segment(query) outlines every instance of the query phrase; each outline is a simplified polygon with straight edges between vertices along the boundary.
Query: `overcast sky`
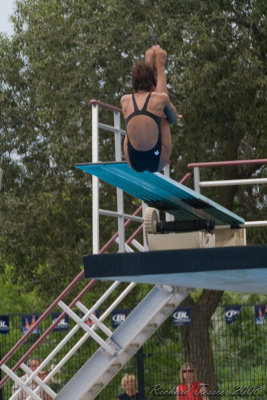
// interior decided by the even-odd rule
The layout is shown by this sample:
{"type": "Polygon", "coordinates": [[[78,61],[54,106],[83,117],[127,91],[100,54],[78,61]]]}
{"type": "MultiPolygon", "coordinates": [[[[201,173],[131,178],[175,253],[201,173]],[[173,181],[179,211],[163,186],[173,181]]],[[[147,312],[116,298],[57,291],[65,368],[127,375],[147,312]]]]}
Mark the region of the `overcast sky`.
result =
{"type": "Polygon", "coordinates": [[[0,31],[9,35],[13,34],[12,33],[12,26],[10,21],[9,20],[9,16],[13,13],[15,2],[15,0],[0,0],[0,31]]]}

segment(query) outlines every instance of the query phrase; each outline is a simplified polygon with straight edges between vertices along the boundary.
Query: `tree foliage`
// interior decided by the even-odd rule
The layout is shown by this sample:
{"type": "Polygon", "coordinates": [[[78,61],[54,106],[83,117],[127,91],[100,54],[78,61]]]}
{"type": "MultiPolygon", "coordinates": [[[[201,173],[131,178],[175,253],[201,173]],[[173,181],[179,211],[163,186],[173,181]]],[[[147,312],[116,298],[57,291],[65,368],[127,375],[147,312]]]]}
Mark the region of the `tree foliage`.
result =
{"type": "MultiPolygon", "coordinates": [[[[101,0],[17,0],[13,21],[15,32],[11,39],[0,36],[0,81],[1,123],[0,128],[1,166],[4,171],[1,199],[0,271],[4,274],[7,265],[11,265],[12,283],[22,285],[27,292],[35,288],[44,299],[59,292],[82,267],[81,256],[91,251],[91,186],[89,178],[75,168],[75,163],[90,161],[91,133],[90,99],[94,98],[118,106],[121,95],[130,91],[130,69],[133,62],[144,55],[145,49],[157,43],[167,50],[168,56],[167,72],[171,99],[183,117],[183,125],[172,128],[173,146],[171,161],[172,176],[177,179],[183,177],[188,162],[263,158],[267,155],[266,79],[266,5],[264,0],[189,1],[173,0],[101,0]]],[[[260,219],[266,215],[266,189],[260,187],[240,189],[236,187],[204,193],[248,219],[260,219]]],[[[203,176],[210,178],[246,178],[266,175],[266,166],[253,165],[243,167],[203,171],[203,176]]],[[[100,142],[100,152],[106,160],[112,160],[114,156],[108,139],[100,142]]],[[[102,202],[103,208],[115,207],[115,194],[106,188],[102,202]]],[[[101,238],[104,243],[110,236],[114,223],[103,222],[101,228],[101,238]]],[[[250,242],[266,243],[267,231],[250,233],[250,242]]],[[[212,300],[214,310],[221,297],[214,295],[212,300]]],[[[207,298],[204,291],[200,300],[205,303],[207,298]]],[[[207,318],[205,334],[210,323],[207,318]]],[[[110,117],[104,114],[103,119],[108,121],[110,117]]]]}

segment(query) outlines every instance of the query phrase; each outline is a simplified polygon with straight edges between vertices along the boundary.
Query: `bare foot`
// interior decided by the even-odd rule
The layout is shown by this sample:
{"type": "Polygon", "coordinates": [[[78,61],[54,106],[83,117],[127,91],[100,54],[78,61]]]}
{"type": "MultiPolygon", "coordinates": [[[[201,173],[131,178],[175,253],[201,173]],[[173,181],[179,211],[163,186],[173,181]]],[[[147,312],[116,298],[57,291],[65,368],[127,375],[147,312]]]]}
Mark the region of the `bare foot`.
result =
{"type": "Polygon", "coordinates": [[[147,50],[145,54],[145,60],[148,65],[154,69],[156,68],[156,56],[155,52],[156,46],[153,46],[147,50]]]}

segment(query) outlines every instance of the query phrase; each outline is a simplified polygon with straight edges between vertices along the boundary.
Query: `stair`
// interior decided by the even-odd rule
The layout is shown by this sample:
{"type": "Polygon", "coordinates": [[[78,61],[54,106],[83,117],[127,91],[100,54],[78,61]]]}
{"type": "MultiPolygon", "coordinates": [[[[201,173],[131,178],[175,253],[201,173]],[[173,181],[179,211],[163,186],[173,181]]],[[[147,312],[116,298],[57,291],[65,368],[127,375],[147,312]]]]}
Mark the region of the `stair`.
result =
{"type": "Polygon", "coordinates": [[[185,288],[173,287],[165,285],[156,285],[128,316],[126,319],[106,341],[107,345],[115,350],[113,356],[110,351],[108,352],[100,346],[93,356],[91,357],[56,396],[55,400],[91,400],[95,398],[145,342],[149,338],[177,307],[189,293],[191,289],[185,288]]]}

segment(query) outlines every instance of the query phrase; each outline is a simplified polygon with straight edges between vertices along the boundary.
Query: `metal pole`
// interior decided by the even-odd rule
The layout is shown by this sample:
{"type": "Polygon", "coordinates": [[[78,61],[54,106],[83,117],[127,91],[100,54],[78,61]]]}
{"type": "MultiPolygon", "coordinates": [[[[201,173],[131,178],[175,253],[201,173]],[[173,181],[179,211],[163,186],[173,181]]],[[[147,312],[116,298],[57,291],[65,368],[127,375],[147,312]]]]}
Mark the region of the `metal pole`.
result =
{"type": "MultiPolygon", "coordinates": [[[[148,251],[149,250],[146,238],[145,229],[142,229],[143,235],[143,241],[144,247],[144,251],[148,251]]],[[[143,200],[142,203],[142,216],[144,220],[145,213],[147,206],[145,202],[143,200]]]]}
{"type": "MultiPolygon", "coordinates": [[[[117,202],[118,222],[119,244],[119,252],[125,252],[125,241],[124,218],[124,207],[123,192],[120,188],[116,188],[117,196],[117,202]]],[[[121,141],[121,134],[120,130],[121,128],[121,124],[120,113],[118,112],[114,112],[114,128],[118,129],[114,132],[115,138],[115,159],[118,163],[122,160],[121,141]]]]}
{"type": "Polygon", "coordinates": [[[210,181],[204,181],[200,182],[200,186],[203,187],[211,187],[226,186],[245,185],[250,185],[263,184],[267,183],[267,178],[252,178],[250,179],[238,179],[230,180],[210,181]]]}
{"type": "MultiPolygon", "coordinates": [[[[92,180],[92,225],[93,233],[92,231],[93,241],[92,245],[93,254],[98,254],[99,250],[99,181],[97,177],[93,175],[92,180]]],[[[99,131],[98,124],[99,120],[98,105],[93,105],[92,108],[92,162],[96,164],[99,160],[99,150],[98,141],[99,131]]]]}
{"type": "MultiPolygon", "coordinates": [[[[164,175],[168,177],[170,177],[170,164],[168,164],[164,167],[163,172],[164,170],[164,175]]],[[[173,215],[169,213],[166,212],[165,215],[165,220],[168,221],[174,221],[175,219],[173,215]]]]}
{"type": "Polygon", "coordinates": [[[200,193],[200,174],[199,167],[194,167],[194,188],[196,192],[200,193]]]}

